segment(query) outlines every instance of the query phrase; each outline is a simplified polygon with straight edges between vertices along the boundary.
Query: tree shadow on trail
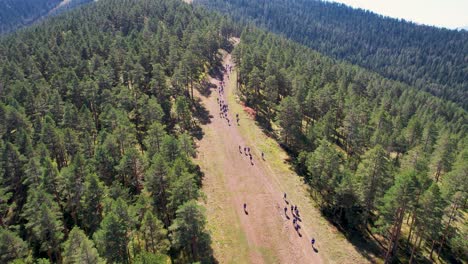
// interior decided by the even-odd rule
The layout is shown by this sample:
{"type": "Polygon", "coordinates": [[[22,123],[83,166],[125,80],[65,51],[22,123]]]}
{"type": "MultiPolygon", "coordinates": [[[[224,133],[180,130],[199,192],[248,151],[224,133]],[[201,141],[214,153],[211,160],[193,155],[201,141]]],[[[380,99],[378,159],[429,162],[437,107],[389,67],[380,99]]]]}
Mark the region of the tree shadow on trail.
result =
{"type": "Polygon", "coordinates": [[[348,227],[344,228],[343,226],[339,224],[335,221],[333,219],[326,211],[322,209],[321,212],[323,216],[327,219],[329,223],[336,227],[346,238],[360,254],[372,263],[375,263],[376,257],[380,257],[383,251],[382,245],[377,244],[376,239],[373,239],[369,233],[364,233],[354,229],[352,227],[348,227]]]}
{"type": "Polygon", "coordinates": [[[199,85],[196,86],[196,88],[200,93],[201,95],[205,97],[209,97],[212,93],[212,89],[215,89],[217,86],[214,84],[206,81],[202,81],[199,85]]]}
{"type": "Polygon", "coordinates": [[[193,115],[198,121],[191,131],[193,136],[199,140],[203,138],[204,134],[203,129],[202,131],[201,125],[205,125],[211,123],[211,120],[213,117],[203,104],[201,103],[201,99],[197,98],[195,98],[193,105],[194,108],[193,115]]]}
{"type": "Polygon", "coordinates": [[[222,80],[224,72],[224,67],[222,64],[222,60],[220,59],[221,60],[216,60],[216,64],[212,66],[210,70],[208,72],[209,75],[218,80],[222,80]]]}

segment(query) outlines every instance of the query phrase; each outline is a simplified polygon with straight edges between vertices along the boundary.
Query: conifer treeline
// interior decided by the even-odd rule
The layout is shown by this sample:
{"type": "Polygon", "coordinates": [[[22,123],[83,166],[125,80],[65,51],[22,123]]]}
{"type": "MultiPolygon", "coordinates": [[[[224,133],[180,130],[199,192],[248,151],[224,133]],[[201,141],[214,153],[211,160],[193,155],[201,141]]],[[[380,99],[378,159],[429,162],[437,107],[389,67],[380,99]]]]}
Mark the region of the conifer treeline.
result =
{"type": "Polygon", "coordinates": [[[196,0],[195,3],[227,14],[237,21],[242,20],[250,22],[308,46],[328,56],[344,60],[363,67],[389,78],[401,81],[445,99],[451,100],[468,110],[468,81],[467,76],[468,32],[451,30],[420,25],[396,19],[386,18],[368,11],[354,9],[341,4],[318,0],[249,0],[196,0]]]}
{"type": "Polygon", "coordinates": [[[434,257],[434,251],[448,253],[453,259],[466,260],[467,256],[466,223],[464,219],[468,190],[468,145],[466,111],[449,102],[349,64],[335,62],[303,46],[254,28],[246,28],[242,34],[240,44],[235,48],[233,56],[238,66],[239,88],[243,100],[257,111],[257,119],[276,136],[295,158],[296,167],[313,190],[312,196],[332,221],[348,230],[381,234],[386,239],[386,260],[395,259],[399,245],[407,245],[409,258],[414,262],[418,259],[434,257]]]}
{"type": "Polygon", "coordinates": [[[213,260],[203,209],[196,201],[199,197],[202,174],[191,159],[195,154],[191,132],[196,131],[195,104],[189,93],[191,85],[198,82],[206,68],[214,67],[219,63],[218,48],[228,48],[226,20],[179,1],[161,0],[103,0],[94,4],[51,19],[45,23],[0,39],[0,262],[33,263],[103,263],[166,263],[170,257],[174,263],[202,262],[207,264],[213,260]]]}

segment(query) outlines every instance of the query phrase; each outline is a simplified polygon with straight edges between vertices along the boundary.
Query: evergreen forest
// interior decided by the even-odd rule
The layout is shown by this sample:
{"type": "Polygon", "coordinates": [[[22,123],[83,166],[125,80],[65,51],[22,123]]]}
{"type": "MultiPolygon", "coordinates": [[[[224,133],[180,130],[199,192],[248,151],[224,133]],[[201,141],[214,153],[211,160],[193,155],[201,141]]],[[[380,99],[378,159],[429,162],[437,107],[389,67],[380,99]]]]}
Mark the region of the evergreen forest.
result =
{"type": "MultiPolygon", "coordinates": [[[[383,263],[464,263],[468,261],[467,201],[468,197],[467,74],[468,33],[417,25],[336,4],[307,0],[280,1],[198,0],[191,4],[178,0],[100,0],[48,18],[42,22],[0,37],[0,263],[218,263],[212,237],[213,223],[208,222],[207,211],[224,205],[206,203],[208,197],[202,190],[205,174],[197,159],[201,154],[196,146],[204,136],[204,128],[217,113],[208,113],[196,95],[207,91],[211,77],[223,76],[223,55],[232,54],[234,83],[239,103],[255,112],[255,123],[287,153],[287,163],[307,187],[309,197],[324,218],[357,247],[368,248],[383,263]],[[231,12],[231,18],[221,12],[231,12]]],[[[23,15],[10,14],[25,21],[50,7],[54,1],[37,1],[33,11],[16,4],[23,15]]],[[[13,20],[1,14],[0,32],[14,30],[13,20]]],[[[248,215],[245,202],[243,217],[248,215]]]]}
{"type": "Polygon", "coordinates": [[[398,80],[442,98],[455,102],[466,110],[468,106],[468,80],[467,76],[468,32],[451,30],[420,25],[396,19],[383,17],[368,11],[355,9],[342,4],[313,0],[292,0],[288,1],[278,0],[253,0],[249,1],[241,0],[195,0],[195,3],[231,16],[236,20],[245,21],[275,32],[314,49],[328,56],[361,66],[391,79],[398,80]]]}
{"type": "Polygon", "coordinates": [[[170,258],[175,263],[212,262],[210,238],[205,229],[204,209],[198,204],[202,173],[191,160],[195,153],[192,136],[197,127],[194,115],[195,105],[188,91],[190,84],[196,82],[204,69],[217,63],[217,51],[222,47],[228,49],[226,39],[221,33],[221,18],[178,1],[162,0],[127,1],[105,0],[50,19],[46,23],[12,34],[0,40],[0,183],[0,263],[167,263],[170,258]]]}
{"type": "Polygon", "coordinates": [[[298,172],[311,187],[311,195],[326,216],[344,232],[357,233],[365,236],[382,235],[389,248],[384,255],[386,261],[395,260],[402,239],[405,243],[403,247],[409,252],[406,261],[414,262],[423,241],[428,245],[431,260],[435,250],[446,253],[450,262],[467,258],[466,204],[468,191],[468,145],[466,111],[452,103],[398,82],[387,79],[361,68],[345,63],[337,62],[305,47],[261,30],[249,27],[242,32],[240,44],[235,48],[233,55],[238,67],[238,84],[242,99],[257,112],[257,121],[294,156],[294,164],[298,172]],[[406,237],[402,237],[403,223],[407,229],[406,237]]]}

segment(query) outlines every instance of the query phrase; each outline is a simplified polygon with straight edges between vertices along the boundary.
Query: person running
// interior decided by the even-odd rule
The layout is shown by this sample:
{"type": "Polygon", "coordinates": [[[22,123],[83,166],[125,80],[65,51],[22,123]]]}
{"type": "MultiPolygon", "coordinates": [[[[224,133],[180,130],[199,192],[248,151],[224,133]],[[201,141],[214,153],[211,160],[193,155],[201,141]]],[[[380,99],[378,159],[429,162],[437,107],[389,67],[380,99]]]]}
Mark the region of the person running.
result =
{"type": "Polygon", "coordinates": [[[313,238],[312,237],[311,242],[311,243],[313,247],[315,243],[315,239],[313,238]]]}
{"type": "Polygon", "coordinates": [[[265,160],[264,156],[264,152],[262,150],[261,155],[263,160],[265,160]]]}
{"type": "Polygon", "coordinates": [[[286,199],[287,198],[287,194],[285,193],[284,192],[284,197],[282,198],[286,199]]]}

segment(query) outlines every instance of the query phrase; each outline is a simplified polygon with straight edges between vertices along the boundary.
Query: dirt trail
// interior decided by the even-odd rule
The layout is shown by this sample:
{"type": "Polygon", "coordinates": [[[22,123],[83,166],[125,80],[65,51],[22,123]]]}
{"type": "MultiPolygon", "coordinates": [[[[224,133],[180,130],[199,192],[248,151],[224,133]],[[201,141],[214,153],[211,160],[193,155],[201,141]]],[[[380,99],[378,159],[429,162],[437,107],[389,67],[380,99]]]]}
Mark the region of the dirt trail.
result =
{"type": "MultiPolygon", "coordinates": [[[[224,226],[229,225],[226,221],[233,225],[233,234],[226,233],[222,229],[213,231],[226,234],[214,235],[214,244],[217,236],[229,239],[225,236],[239,235],[237,241],[227,242],[225,246],[231,248],[236,243],[247,243],[237,249],[245,252],[237,252],[238,256],[228,256],[224,253],[218,253],[216,247],[223,247],[215,244],[215,255],[221,263],[247,261],[251,263],[323,263],[319,253],[314,252],[310,242],[311,238],[303,226],[309,224],[304,222],[298,222],[302,227],[299,231],[301,238],[293,226],[290,206],[283,199],[283,193],[288,191],[281,188],[278,182],[270,176],[271,170],[267,168],[267,161],[263,161],[253,146],[249,146],[253,155],[253,166],[250,162],[249,156],[245,156],[243,147],[247,145],[235,122],[235,113],[228,113],[232,125],[228,126],[227,120],[219,116],[219,106],[217,102],[218,92],[213,88],[211,95],[206,97],[200,95],[202,102],[212,117],[210,123],[204,127],[205,137],[198,143],[200,155],[199,162],[205,174],[204,191],[207,195],[209,222],[223,221],[224,215],[224,226]],[[243,203],[247,204],[247,215],[243,209],[243,203]],[[284,210],[288,206],[287,214],[291,219],[286,218],[284,210]],[[242,145],[242,155],[238,150],[242,145]],[[249,259],[242,259],[243,255],[249,259]]],[[[231,56],[227,55],[224,60],[224,65],[228,64],[232,65],[231,56]]],[[[219,85],[219,80],[211,79],[212,84],[219,85]]],[[[230,90],[229,84],[225,89],[225,94],[230,90]]]]}

